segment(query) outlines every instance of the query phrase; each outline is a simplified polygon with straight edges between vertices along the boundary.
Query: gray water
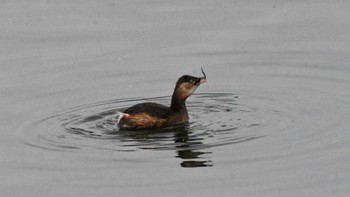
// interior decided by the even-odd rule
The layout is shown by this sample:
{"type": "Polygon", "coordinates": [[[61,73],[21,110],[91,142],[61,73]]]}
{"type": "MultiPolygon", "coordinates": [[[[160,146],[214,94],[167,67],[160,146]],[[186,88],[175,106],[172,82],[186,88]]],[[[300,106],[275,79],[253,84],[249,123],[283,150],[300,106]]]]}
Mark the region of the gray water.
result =
{"type": "Polygon", "coordinates": [[[350,4],[345,1],[301,1],[295,2],[263,1],[83,1],[2,1],[0,8],[0,106],[0,142],[0,196],[308,196],[348,196],[350,192],[350,42],[350,4]],[[168,104],[177,78],[184,74],[201,75],[201,66],[206,71],[208,79],[187,102],[191,120],[187,127],[145,132],[121,132],[115,125],[115,112],[140,102],[150,101],[168,104]]]}

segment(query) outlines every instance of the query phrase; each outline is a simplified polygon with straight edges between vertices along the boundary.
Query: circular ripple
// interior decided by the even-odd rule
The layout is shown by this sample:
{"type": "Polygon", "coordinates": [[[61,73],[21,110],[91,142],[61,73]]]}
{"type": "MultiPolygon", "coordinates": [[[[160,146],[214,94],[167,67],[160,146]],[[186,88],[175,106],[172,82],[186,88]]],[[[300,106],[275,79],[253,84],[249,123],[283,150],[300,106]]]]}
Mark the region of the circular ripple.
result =
{"type": "Polygon", "coordinates": [[[165,104],[169,103],[170,97],[138,98],[112,100],[80,106],[61,112],[32,124],[24,125],[26,132],[22,135],[22,140],[28,145],[41,148],[60,151],[75,151],[88,148],[118,151],[134,151],[142,149],[161,150],[175,150],[179,151],[179,158],[196,157],[201,154],[205,154],[205,152],[198,152],[192,150],[208,150],[212,147],[245,142],[264,137],[275,130],[279,130],[287,127],[293,125],[293,115],[275,103],[279,103],[271,98],[266,98],[250,95],[226,93],[207,93],[205,94],[196,94],[190,97],[187,103],[190,116],[190,121],[188,125],[183,127],[141,131],[119,131],[115,124],[115,120],[116,112],[124,109],[137,103],[148,101],[156,102],[165,104]],[[192,151],[190,155],[183,153],[189,150],[192,151]]]}

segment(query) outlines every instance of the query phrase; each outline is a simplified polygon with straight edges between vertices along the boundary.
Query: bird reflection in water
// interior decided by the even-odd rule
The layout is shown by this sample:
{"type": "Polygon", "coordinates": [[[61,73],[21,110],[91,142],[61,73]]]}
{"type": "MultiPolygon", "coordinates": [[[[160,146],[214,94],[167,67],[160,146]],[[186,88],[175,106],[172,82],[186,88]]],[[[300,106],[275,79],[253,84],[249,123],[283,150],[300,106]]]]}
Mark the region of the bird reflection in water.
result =
{"type": "Polygon", "coordinates": [[[211,154],[211,152],[206,152],[200,151],[200,148],[203,148],[203,143],[200,138],[196,137],[191,138],[188,132],[185,128],[185,130],[175,133],[175,142],[177,151],[177,155],[176,157],[180,158],[183,160],[180,165],[187,168],[192,167],[209,167],[213,166],[213,162],[210,160],[202,160],[206,157],[202,157],[207,154],[211,154]]]}
{"type": "Polygon", "coordinates": [[[205,146],[202,141],[204,140],[196,135],[191,136],[191,128],[190,130],[187,124],[183,126],[176,127],[154,130],[146,130],[142,132],[136,131],[128,131],[118,132],[118,135],[123,135],[122,139],[131,138],[133,142],[138,142],[132,145],[131,146],[149,150],[176,150],[176,157],[182,159],[180,166],[188,168],[193,167],[209,167],[213,166],[213,162],[205,155],[211,154],[211,152],[200,151],[205,148],[209,148],[209,146],[205,146]],[[172,141],[172,143],[168,142],[172,141]]]}

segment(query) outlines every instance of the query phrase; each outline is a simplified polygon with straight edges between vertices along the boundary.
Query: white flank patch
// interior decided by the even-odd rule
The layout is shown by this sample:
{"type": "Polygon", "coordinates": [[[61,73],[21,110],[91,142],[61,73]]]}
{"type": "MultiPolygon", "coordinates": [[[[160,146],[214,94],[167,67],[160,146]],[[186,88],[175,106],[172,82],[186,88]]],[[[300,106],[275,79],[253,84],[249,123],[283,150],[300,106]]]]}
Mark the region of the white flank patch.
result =
{"type": "Polygon", "coordinates": [[[118,112],[117,113],[117,118],[116,116],[117,120],[117,123],[118,125],[121,119],[125,114],[126,113],[118,112]]]}

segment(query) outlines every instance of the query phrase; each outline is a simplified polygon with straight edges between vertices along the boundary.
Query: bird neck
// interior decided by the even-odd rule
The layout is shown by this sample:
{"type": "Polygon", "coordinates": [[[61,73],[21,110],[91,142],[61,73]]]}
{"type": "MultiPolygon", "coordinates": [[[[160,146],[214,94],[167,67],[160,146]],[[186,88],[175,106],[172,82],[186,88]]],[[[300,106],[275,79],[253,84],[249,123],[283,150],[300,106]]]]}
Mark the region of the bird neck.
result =
{"type": "Polygon", "coordinates": [[[185,111],[187,112],[186,106],[185,102],[187,97],[183,97],[180,92],[175,90],[172,96],[171,104],[170,108],[173,110],[178,111],[185,111]]]}

